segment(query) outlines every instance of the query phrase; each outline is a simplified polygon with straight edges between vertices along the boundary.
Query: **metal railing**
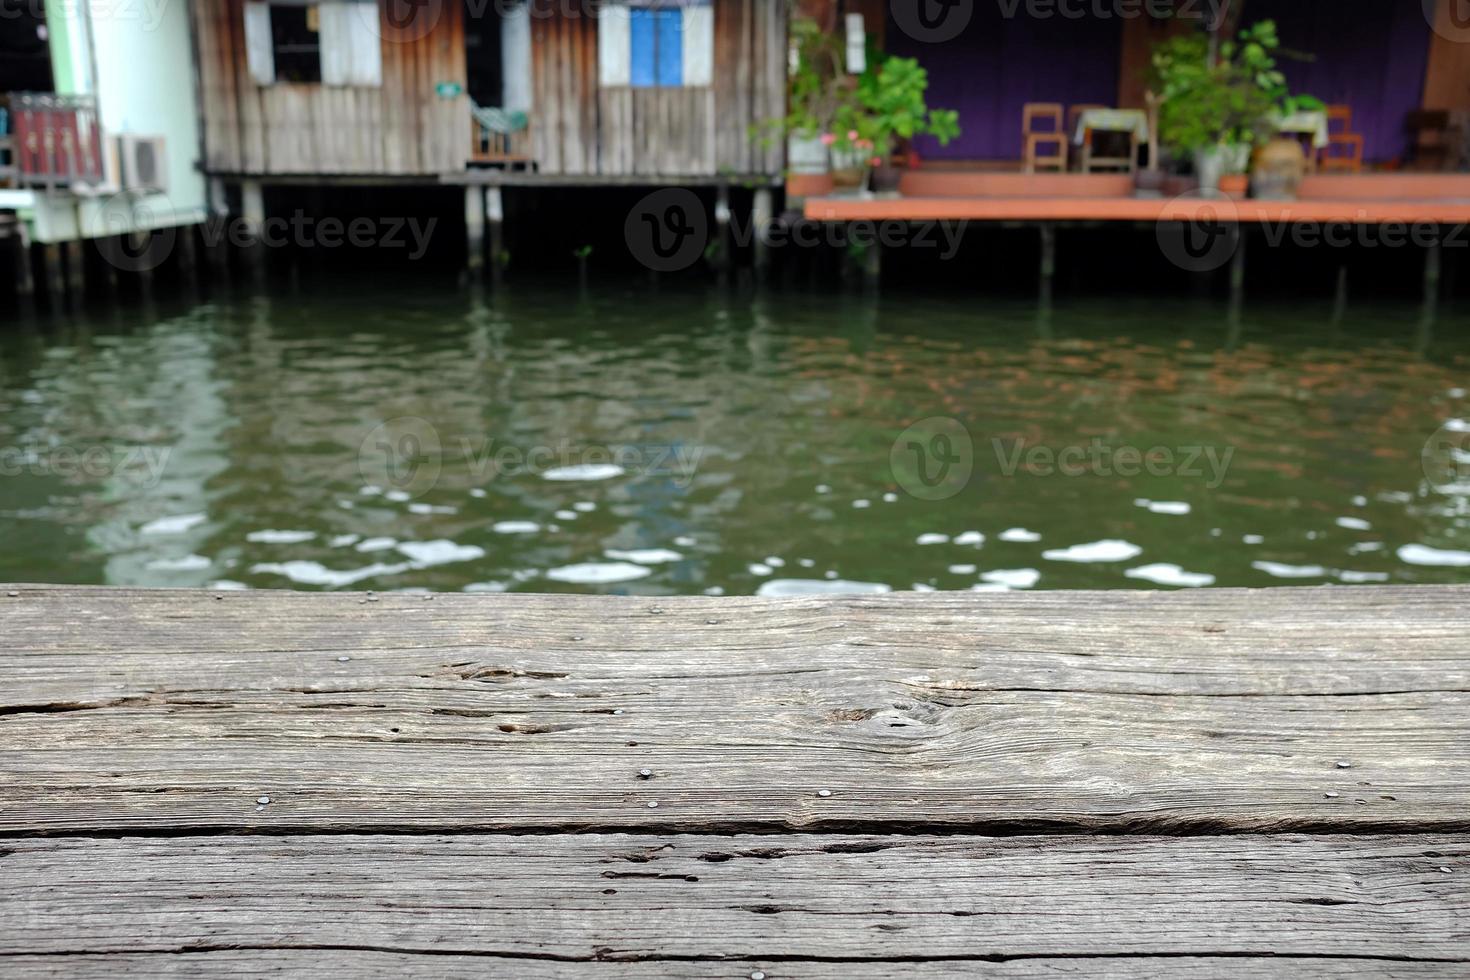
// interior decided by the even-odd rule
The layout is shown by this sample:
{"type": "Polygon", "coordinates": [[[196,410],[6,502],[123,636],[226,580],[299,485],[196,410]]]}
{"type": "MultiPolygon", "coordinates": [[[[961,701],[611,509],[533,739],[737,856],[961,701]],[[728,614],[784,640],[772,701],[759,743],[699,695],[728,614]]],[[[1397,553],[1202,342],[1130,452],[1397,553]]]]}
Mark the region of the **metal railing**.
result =
{"type": "Polygon", "coordinates": [[[104,179],[102,139],[95,97],[33,93],[11,93],[0,99],[0,178],[19,187],[38,187],[50,190],[78,185],[99,185],[104,179]]]}

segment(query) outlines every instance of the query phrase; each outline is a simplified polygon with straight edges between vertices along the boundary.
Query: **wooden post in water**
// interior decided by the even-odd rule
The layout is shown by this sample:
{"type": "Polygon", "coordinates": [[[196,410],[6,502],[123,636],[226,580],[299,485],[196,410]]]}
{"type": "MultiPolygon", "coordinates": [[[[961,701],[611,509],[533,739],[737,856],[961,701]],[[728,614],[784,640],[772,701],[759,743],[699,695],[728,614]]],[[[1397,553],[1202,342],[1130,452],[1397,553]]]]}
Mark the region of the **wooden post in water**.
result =
{"type": "Polygon", "coordinates": [[[489,253],[488,260],[492,284],[500,285],[503,269],[502,257],[504,250],[504,205],[502,188],[496,185],[485,188],[485,218],[488,229],[489,253]]]}
{"type": "Polygon", "coordinates": [[[467,278],[478,279],[483,271],[485,239],[485,226],[488,204],[484,186],[471,184],[465,187],[466,258],[465,267],[467,278]]]}

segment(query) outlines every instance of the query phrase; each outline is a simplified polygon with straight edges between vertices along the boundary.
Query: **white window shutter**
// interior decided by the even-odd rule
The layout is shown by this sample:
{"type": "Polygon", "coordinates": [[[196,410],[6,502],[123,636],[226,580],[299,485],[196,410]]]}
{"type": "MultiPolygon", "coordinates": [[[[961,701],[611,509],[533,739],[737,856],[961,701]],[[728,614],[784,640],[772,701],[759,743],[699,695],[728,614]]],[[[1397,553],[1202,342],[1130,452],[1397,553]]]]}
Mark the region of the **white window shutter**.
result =
{"type": "Polygon", "coordinates": [[[866,36],[864,18],[861,13],[849,13],[845,17],[846,35],[846,51],[847,71],[851,74],[863,74],[866,70],[866,36]]]}
{"type": "Polygon", "coordinates": [[[631,48],[630,11],[625,5],[605,4],[600,9],[598,19],[599,51],[599,83],[604,87],[627,86],[631,84],[631,48]]]}
{"type": "Polygon", "coordinates": [[[248,2],[244,4],[244,22],[248,71],[251,77],[258,85],[267,86],[275,83],[275,72],[269,7],[266,3],[248,2]]]}
{"type": "Polygon", "coordinates": [[[713,84],[714,37],[713,7],[707,4],[685,7],[683,11],[683,85],[688,86],[709,86],[713,84]]]}
{"type": "Polygon", "coordinates": [[[377,14],[377,5],[348,1],[321,3],[319,10],[319,36],[322,80],[325,85],[376,87],[381,85],[382,74],[380,38],[368,16],[377,14]]]}

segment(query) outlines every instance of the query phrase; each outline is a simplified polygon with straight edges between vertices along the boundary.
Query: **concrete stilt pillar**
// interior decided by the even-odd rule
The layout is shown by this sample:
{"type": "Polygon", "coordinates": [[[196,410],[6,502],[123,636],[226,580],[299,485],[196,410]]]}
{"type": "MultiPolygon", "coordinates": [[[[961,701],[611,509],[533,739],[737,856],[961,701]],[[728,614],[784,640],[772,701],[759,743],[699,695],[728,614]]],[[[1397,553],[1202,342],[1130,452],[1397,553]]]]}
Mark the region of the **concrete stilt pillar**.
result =
{"type": "Polygon", "coordinates": [[[200,230],[212,278],[225,279],[229,269],[229,236],[228,232],[229,210],[225,181],[218,177],[210,177],[208,185],[209,215],[200,230]]]}
{"type": "Polygon", "coordinates": [[[477,185],[469,185],[465,189],[466,257],[465,270],[470,278],[477,278],[482,274],[484,262],[485,228],[487,201],[484,187],[477,185]]]}
{"type": "Polygon", "coordinates": [[[35,278],[31,260],[30,243],[22,228],[11,240],[16,295],[25,303],[33,300],[35,292],[35,278]]]}
{"type": "Polygon", "coordinates": [[[1229,273],[1230,281],[1230,308],[1232,318],[1238,319],[1243,309],[1243,293],[1245,281],[1247,235],[1242,227],[1231,260],[1229,273]]]}
{"type": "Polygon", "coordinates": [[[258,276],[263,272],[265,264],[265,246],[261,238],[266,220],[263,186],[259,180],[248,180],[241,183],[241,219],[248,244],[244,250],[245,258],[253,273],[258,276]]]}
{"type": "Polygon", "coordinates": [[[485,188],[485,218],[488,231],[489,253],[488,259],[492,282],[498,285],[501,281],[504,265],[504,226],[505,216],[502,189],[499,185],[485,188]]]}
{"type": "Polygon", "coordinates": [[[1426,247],[1424,275],[1424,307],[1427,314],[1437,311],[1442,275],[1443,244],[1436,235],[1435,240],[1426,247]]]}
{"type": "Polygon", "coordinates": [[[1041,223],[1039,227],[1040,246],[1039,251],[1039,297],[1042,305],[1049,309],[1052,301],[1056,266],[1056,227],[1050,223],[1041,223]]]}
{"type": "Polygon", "coordinates": [[[1332,318],[1334,324],[1340,324],[1345,315],[1348,299],[1348,271],[1346,265],[1341,265],[1338,270],[1336,280],[1332,318]]]}
{"type": "Polygon", "coordinates": [[[65,290],[64,264],[61,246],[57,244],[45,244],[41,250],[41,258],[43,263],[45,287],[48,300],[54,310],[64,302],[65,290]]]}
{"type": "Polygon", "coordinates": [[[754,251],[754,264],[757,281],[764,282],[768,274],[771,262],[770,249],[766,239],[767,232],[774,218],[773,190],[769,187],[759,187],[754,191],[751,219],[752,239],[754,251]]]}
{"type": "Polygon", "coordinates": [[[65,243],[64,248],[66,268],[65,276],[68,295],[73,303],[78,303],[85,297],[86,281],[83,242],[79,239],[74,239],[65,243]]]}
{"type": "Polygon", "coordinates": [[[728,185],[721,185],[717,190],[717,197],[715,207],[714,257],[716,270],[722,281],[727,278],[733,263],[732,243],[730,236],[731,215],[730,196],[730,189],[728,185]]]}

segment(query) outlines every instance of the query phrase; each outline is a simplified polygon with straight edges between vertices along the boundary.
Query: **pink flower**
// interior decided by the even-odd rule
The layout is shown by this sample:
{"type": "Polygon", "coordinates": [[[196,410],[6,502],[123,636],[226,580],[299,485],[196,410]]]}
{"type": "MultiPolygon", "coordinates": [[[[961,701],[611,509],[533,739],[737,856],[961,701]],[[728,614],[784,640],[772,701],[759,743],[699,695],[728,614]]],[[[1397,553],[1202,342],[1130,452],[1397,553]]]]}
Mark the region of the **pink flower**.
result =
{"type": "Polygon", "coordinates": [[[857,142],[860,134],[855,130],[850,130],[846,137],[849,142],[857,142]]]}
{"type": "Polygon", "coordinates": [[[874,156],[870,160],[870,164],[875,167],[881,166],[883,162],[881,157],[874,156]]]}
{"type": "Polygon", "coordinates": [[[824,133],[820,138],[823,145],[830,147],[836,142],[837,138],[835,134],[828,133],[824,133]]]}
{"type": "Polygon", "coordinates": [[[857,149],[866,149],[870,150],[874,147],[874,143],[870,140],[862,139],[858,139],[854,144],[857,149]]]}

